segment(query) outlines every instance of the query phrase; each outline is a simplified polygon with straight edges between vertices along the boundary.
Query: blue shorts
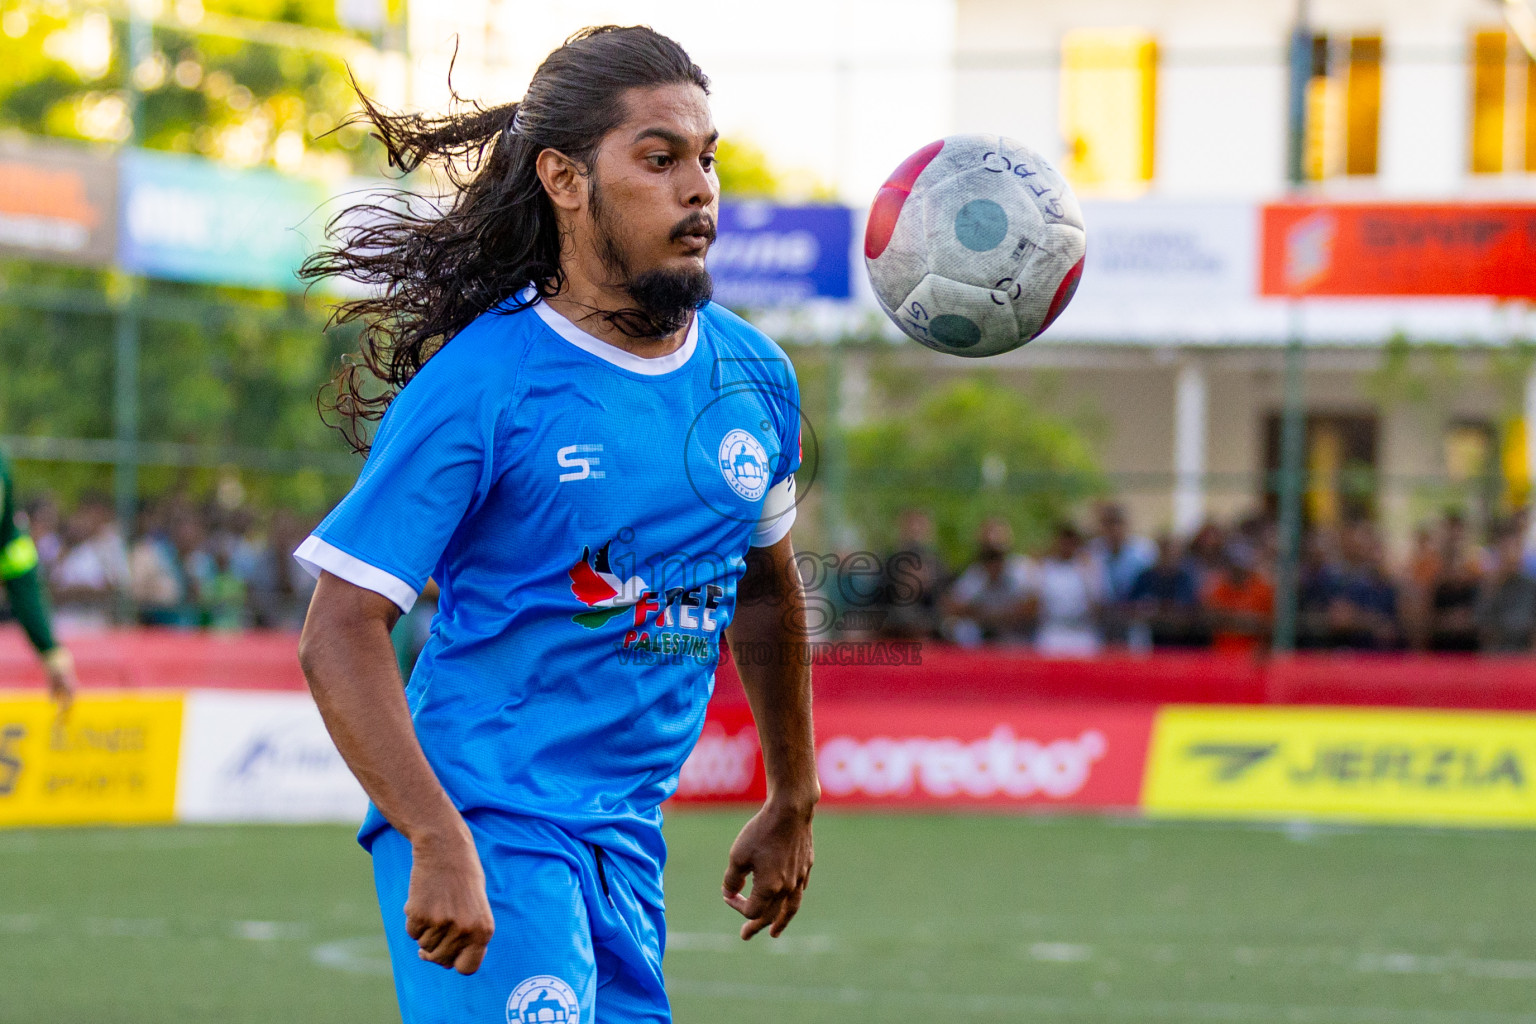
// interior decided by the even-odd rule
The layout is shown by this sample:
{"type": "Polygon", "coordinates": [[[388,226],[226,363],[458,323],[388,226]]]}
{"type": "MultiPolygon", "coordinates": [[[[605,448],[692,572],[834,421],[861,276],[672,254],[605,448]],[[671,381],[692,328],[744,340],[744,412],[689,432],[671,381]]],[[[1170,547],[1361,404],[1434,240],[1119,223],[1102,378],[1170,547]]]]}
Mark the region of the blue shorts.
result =
{"type": "Polygon", "coordinates": [[[496,930],[480,969],[469,977],[417,958],[418,944],[407,935],[404,912],[412,860],[410,843],[391,827],[379,832],[371,844],[377,888],[403,1024],[640,1024],[661,1024],[672,1021],[661,968],[666,928],[663,908],[641,901],[614,858],[544,821],[485,814],[467,815],[485,874],[496,930]]]}

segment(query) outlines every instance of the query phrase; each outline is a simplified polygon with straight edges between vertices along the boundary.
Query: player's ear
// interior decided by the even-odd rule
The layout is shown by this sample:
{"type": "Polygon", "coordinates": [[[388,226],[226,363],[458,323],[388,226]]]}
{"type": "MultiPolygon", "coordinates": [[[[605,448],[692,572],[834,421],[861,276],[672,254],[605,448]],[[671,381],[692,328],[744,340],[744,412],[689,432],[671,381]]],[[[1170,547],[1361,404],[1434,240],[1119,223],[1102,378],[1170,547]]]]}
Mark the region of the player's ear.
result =
{"type": "Polygon", "coordinates": [[[536,159],[536,171],[546,193],[557,208],[572,212],[579,210],[584,202],[586,191],[583,187],[584,176],[576,163],[563,153],[551,148],[546,148],[540,152],[536,159]]]}

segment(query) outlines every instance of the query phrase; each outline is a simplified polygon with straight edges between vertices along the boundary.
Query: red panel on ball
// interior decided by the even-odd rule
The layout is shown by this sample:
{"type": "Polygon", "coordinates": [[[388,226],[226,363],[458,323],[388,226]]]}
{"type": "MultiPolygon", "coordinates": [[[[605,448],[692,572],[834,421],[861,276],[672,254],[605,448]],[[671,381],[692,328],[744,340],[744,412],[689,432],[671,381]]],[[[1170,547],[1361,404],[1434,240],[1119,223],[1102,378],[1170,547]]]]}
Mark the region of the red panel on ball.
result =
{"type": "Polygon", "coordinates": [[[911,155],[899,165],[878,191],[870,210],[864,250],[867,258],[875,259],[884,251],[893,233],[903,205],[921,172],[944,147],[943,139],[929,144],[911,155]]]}
{"type": "Polygon", "coordinates": [[[1040,329],[1033,337],[1037,337],[1051,326],[1072,299],[1080,281],[1084,265],[1084,258],[1080,258],[1062,279],[1049,306],[1045,319],[1040,329]]]}

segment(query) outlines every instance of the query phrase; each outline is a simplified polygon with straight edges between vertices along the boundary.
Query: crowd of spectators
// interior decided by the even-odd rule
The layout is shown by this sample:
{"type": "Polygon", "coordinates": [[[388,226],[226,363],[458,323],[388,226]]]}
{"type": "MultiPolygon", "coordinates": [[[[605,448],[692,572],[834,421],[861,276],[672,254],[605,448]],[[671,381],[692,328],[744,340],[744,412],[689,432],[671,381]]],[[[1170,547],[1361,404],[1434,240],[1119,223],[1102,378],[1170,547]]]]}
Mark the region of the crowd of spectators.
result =
{"type": "MultiPolygon", "coordinates": [[[[1278,531],[1272,519],[1255,515],[1231,524],[1208,523],[1186,540],[1135,535],[1121,506],[1107,502],[1096,507],[1088,530],[1062,522],[1043,549],[1020,552],[1007,522],[992,519],[980,525],[971,562],[952,573],[935,544],[935,523],[927,513],[912,508],[900,516],[898,550],[882,562],[885,579],[859,618],[845,616],[844,631],[896,638],[1026,647],[1051,656],[1091,656],[1107,649],[1199,648],[1255,653],[1270,646],[1275,616],[1278,531]]],[[[66,513],[45,497],[25,508],[61,630],[66,632],[133,624],[187,628],[299,628],[315,583],[290,555],[314,525],[284,508],[264,513],[171,495],[145,505],[131,533],[124,533],[106,496],[87,493],[66,513]]],[[[1464,519],[1452,512],[1418,530],[1404,559],[1390,560],[1377,527],[1366,520],[1305,533],[1298,575],[1297,646],[1304,649],[1409,650],[1506,653],[1536,650],[1536,550],[1528,549],[1525,514],[1496,525],[1481,545],[1464,519]]],[[[423,633],[432,601],[406,633],[423,633]]]]}
{"type": "MultiPolygon", "coordinates": [[[[1097,508],[1090,531],[1062,522],[1043,551],[1018,552],[1008,524],[996,519],[981,524],[972,561],[952,576],[934,545],[934,522],[922,511],[911,510],[901,517],[899,553],[886,560],[887,577],[872,631],[889,638],[950,640],[963,646],[1013,645],[1055,656],[1089,656],[1107,649],[1203,648],[1232,653],[1257,653],[1270,647],[1275,620],[1279,533],[1272,519],[1256,515],[1231,524],[1207,523],[1185,542],[1166,534],[1152,539],[1133,534],[1122,506],[1107,502],[1097,508]]],[[[1391,561],[1377,526],[1365,520],[1304,533],[1297,583],[1296,647],[1304,649],[1513,653],[1536,650],[1536,551],[1528,550],[1525,513],[1493,526],[1487,545],[1477,543],[1462,516],[1452,512],[1416,531],[1407,558],[1391,561]]]]}
{"type": "Polygon", "coordinates": [[[53,605],[56,626],[64,633],[132,624],[187,628],[243,629],[253,627],[297,629],[302,623],[314,582],[290,555],[314,524],[284,509],[262,515],[246,507],[224,508],[215,503],[202,504],[174,495],[147,503],[130,535],[123,530],[106,495],[84,495],[67,514],[50,498],[35,499],[26,506],[28,527],[36,543],[53,605]]]}

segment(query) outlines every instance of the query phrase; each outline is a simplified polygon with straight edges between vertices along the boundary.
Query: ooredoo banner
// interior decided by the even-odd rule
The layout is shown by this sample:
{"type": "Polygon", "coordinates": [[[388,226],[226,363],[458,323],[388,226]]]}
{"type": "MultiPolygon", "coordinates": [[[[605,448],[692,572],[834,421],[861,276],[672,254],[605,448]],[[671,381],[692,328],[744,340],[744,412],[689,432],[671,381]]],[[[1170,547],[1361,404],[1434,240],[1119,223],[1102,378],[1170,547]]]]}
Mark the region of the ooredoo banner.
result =
{"type": "MultiPolygon", "coordinates": [[[[914,703],[887,705],[822,704],[817,707],[817,763],[825,805],[961,805],[998,807],[1133,808],[1138,804],[1152,716],[1151,710],[1108,706],[994,707],[914,703]]],[[[682,771],[678,802],[731,802],[762,799],[764,783],[755,727],[745,707],[712,709],[699,744],[682,771]]]]}

